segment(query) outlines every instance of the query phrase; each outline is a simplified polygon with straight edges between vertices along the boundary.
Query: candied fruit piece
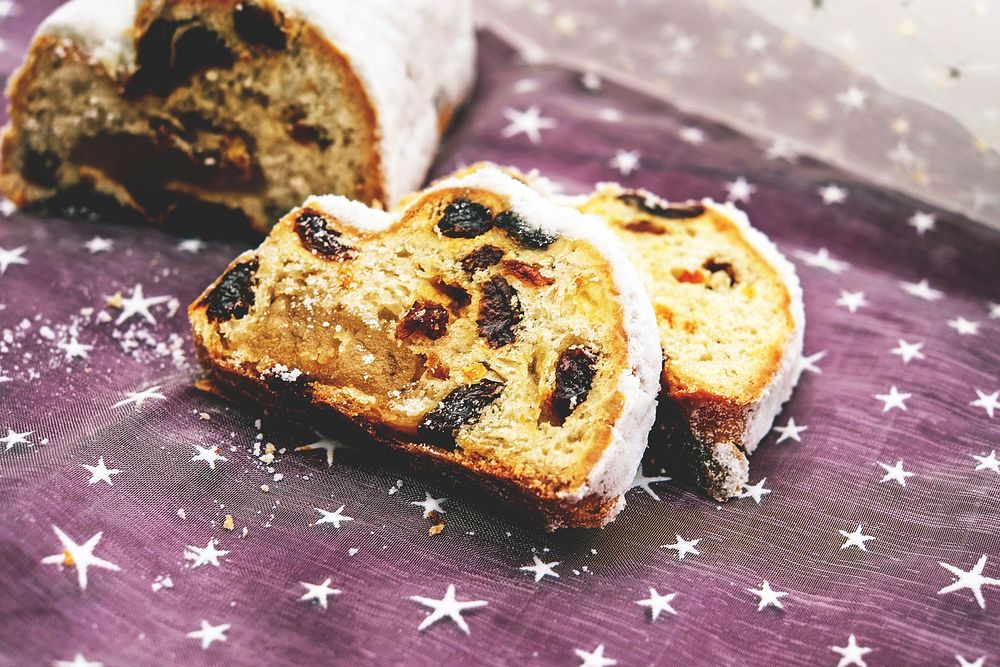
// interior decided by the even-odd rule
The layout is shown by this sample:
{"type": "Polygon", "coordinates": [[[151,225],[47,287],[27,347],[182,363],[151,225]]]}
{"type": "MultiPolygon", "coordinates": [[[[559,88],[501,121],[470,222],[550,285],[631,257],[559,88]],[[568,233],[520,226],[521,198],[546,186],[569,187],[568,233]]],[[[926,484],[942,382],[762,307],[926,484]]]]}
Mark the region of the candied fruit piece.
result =
{"type": "Polygon", "coordinates": [[[527,285],[535,287],[542,287],[551,285],[555,283],[555,279],[542,274],[538,265],[519,261],[520,260],[503,260],[503,266],[507,273],[527,285]]]}
{"type": "Polygon", "coordinates": [[[641,219],[630,223],[625,226],[625,229],[637,233],[644,233],[658,235],[662,235],[666,233],[666,230],[661,226],[647,219],[641,219]]]}

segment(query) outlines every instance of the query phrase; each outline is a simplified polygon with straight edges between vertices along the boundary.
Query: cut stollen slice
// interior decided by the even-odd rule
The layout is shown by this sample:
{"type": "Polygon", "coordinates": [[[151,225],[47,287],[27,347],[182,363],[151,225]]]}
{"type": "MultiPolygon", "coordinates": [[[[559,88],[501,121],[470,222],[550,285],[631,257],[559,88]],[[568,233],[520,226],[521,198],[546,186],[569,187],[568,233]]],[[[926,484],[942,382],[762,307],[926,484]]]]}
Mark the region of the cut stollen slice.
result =
{"type": "Polygon", "coordinates": [[[253,229],[265,234],[275,220],[314,192],[333,192],[389,206],[422,183],[444,128],[474,82],[475,39],[472,0],[72,0],[58,8],[40,25],[21,68],[9,80],[10,120],[4,132],[0,188],[14,203],[143,219],[217,235],[253,229]]]}
{"type": "Polygon", "coordinates": [[[462,177],[443,180],[389,214],[337,196],[313,197],[281,219],[261,246],[240,256],[189,308],[195,343],[209,382],[224,394],[301,412],[317,423],[348,421],[379,442],[406,453],[446,475],[471,478],[494,492],[508,508],[539,519],[549,528],[604,525],[618,513],[644,451],[654,417],[662,360],[654,315],[646,292],[620,241],[600,220],[554,204],[532,189],[494,168],[485,168],[462,177]]]}
{"type": "Polygon", "coordinates": [[[616,184],[601,184],[592,195],[564,200],[576,204],[580,211],[602,217],[622,240],[653,301],[664,358],[660,415],[652,436],[651,448],[665,441],[675,453],[691,463],[702,487],[719,501],[739,495],[750,478],[748,459],[790,396],[799,378],[805,319],[801,288],[793,266],[764,234],[752,227],[746,215],[731,204],[721,205],[708,200],[673,205],[645,191],[624,189],[616,184]]]}

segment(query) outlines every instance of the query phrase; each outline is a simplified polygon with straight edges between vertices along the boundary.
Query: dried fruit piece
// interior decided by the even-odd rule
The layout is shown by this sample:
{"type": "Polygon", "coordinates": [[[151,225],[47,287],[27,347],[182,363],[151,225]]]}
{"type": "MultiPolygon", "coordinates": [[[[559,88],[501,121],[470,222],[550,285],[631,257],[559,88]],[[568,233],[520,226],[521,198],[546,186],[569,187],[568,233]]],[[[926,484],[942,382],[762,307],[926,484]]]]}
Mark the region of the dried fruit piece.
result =
{"type": "Polygon", "coordinates": [[[736,274],[733,266],[730,262],[718,261],[712,257],[703,264],[704,268],[713,274],[720,271],[724,272],[729,277],[729,285],[730,287],[736,284],[737,280],[736,274]]]}
{"type": "Polygon", "coordinates": [[[658,235],[663,235],[666,231],[663,227],[647,219],[641,219],[630,223],[625,226],[627,230],[638,233],[644,233],[658,235]]]}
{"type": "Polygon", "coordinates": [[[439,277],[435,277],[430,281],[433,288],[448,298],[451,303],[451,310],[455,312],[459,311],[469,305],[471,301],[471,296],[467,290],[460,286],[451,284],[439,277]]]}
{"type": "Polygon", "coordinates": [[[428,300],[417,300],[411,307],[408,313],[399,321],[396,331],[397,339],[407,339],[416,333],[421,335],[431,340],[437,340],[446,334],[449,317],[447,310],[439,304],[428,300]]]}
{"type": "Polygon", "coordinates": [[[137,69],[126,85],[126,95],[137,97],[149,92],[165,96],[198,71],[215,68],[226,68],[234,66],[235,58],[220,35],[193,19],[174,21],[158,19],[151,23],[138,41],[136,48],[137,69]]]}
{"type": "Polygon", "coordinates": [[[288,135],[295,141],[301,144],[312,144],[324,151],[331,146],[332,142],[325,128],[307,122],[307,114],[304,108],[297,104],[291,104],[284,110],[284,118],[288,135]]]}
{"type": "Polygon", "coordinates": [[[287,39],[283,30],[284,16],[281,12],[262,6],[256,2],[245,0],[236,5],[233,14],[234,29],[241,39],[250,44],[260,45],[277,50],[284,50],[287,45],[287,39]]]}
{"type": "Polygon", "coordinates": [[[517,260],[503,260],[503,266],[507,273],[518,279],[523,283],[535,287],[542,287],[554,284],[556,280],[542,274],[538,265],[524,262],[517,260]]]}
{"type": "Polygon", "coordinates": [[[37,151],[25,146],[23,153],[23,172],[25,179],[35,184],[45,187],[55,187],[58,182],[58,172],[60,164],[60,160],[54,152],[47,150],[37,151]]]}
{"type": "Polygon", "coordinates": [[[314,254],[332,260],[347,260],[356,256],[356,251],[341,241],[342,234],[338,231],[329,227],[328,220],[320,213],[309,208],[300,212],[296,217],[295,228],[304,246],[314,254]]]}
{"type": "Polygon", "coordinates": [[[556,240],[555,236],[529,224],[514,211],[504,211],[496,216],[495,225],[505,231],[521,245],[529,248],[540,249],[546,248],[556,240]]]}
{"type": "Polygon", "coordinates": [[[483,205],[464,199],[458,199],[448,205],[441,219],[437,224],[437,228],[444,236],[452,238],[474,238],[490,230],[494,223],[491,211],[483,205]]]}
{"type": "Polygon", "coordinates": [[[487,268],[496,264],[500,261],[504,254],[502,249],[492,245],[485,245],[471,252],[461,260],[461,264],[462,268],[467,274],[472,275],[477,271],[487,268]]]}
{"type": "Polygon", "coordinates": [[[640,210],[658,217],[669,219],[687,219],[701,216],[705,211],[704,205],[696,204],[670,204],[665,206],[655,202],[638,193],[626,193],[619,196],[619,200],[640,210]]]}
{"type": "Polygon", "coordinates": [[[215,289],[205,297],[206,311],[209,320],[216,322],[242,318],[248,313],[255,300],[254,287],[254,278],[259,265],[256,257],[249,261],[238,264],[230,269],[221,279],[215,289]]]}
{"type": "Polygon", "coordinates": [[[419,434],[429,442],[448,449],[455,449],[455,435],[460,428],[478,421],[484,409],[498,398],[504,387],[504,383],[485,379],[477,383],[464,385],[453,390],[429,413],[423,418],[418,428],[419,434]]]}
{"type": "Polygon", "coordinates": [[[489,347],[498,348],[512,343],[515,338],[514,327],[523,320],[523,311],[519,301],[518,292],[501,276],[494,276],[482,285],[481,299],[477,321],[479,336],[485,339],[489,347]]]}
{"type": "Polygon", "coordinates": [[[699,271],[690,271],[686,269],[678,269],[674,268],[672,272],[675,279],[682,283],[696,284],[705,283],[705,276],[699,271]]]}
{"type": "Polygon", "coordinates": [[[552,411],[561,424],[587,397],[591,388],[596,369],[597,354],[585,347],[575,345],[569,347],[561,353],[556,365],[555,374],[555,384],[551,399],[551,405],[552,411]]]}

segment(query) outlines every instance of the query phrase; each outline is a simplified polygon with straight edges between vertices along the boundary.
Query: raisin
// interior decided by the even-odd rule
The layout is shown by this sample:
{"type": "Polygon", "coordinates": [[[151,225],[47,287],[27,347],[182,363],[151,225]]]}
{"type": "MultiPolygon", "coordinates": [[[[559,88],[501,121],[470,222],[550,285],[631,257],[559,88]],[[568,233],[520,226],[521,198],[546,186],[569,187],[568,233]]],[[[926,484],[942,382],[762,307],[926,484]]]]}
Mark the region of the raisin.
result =
{"type": "Polygon", "coordinates": [[[125,94],[134,97],[150,92],[165,96],[198,71],[207,69],[232,67],[235,62],[235,56],[228,48],[221,36],[192,19],[180,21],[157,19],[151,23],[138,41],[136,48],[137,69],[126,85],[125,94]]]}
{"type": "Polygon", "coordinates": [[[439,277],[435,277],[430,281],[433,288],[448,298],[450,302],[450,309],[454,312],[460,311],[471,303],[471,296],[468,291],[458,285],[450,284],[439,277]]]}
{"type": "Polygon", "coordinates": [[[461,427],[475,423],[480,417],[483,411],[498,398],[504,387],[503,383],[487,379],[483,379],[478,383],[461,386],[453,390],[430,412],[421,420],[417,432],[429,442],[448,449],[455,449],[455,435],[461,427]]]}
{"type": "Polygon", "coordinates": [[[356,250],[341,241],[342,234],[338,231],[329,227],[328,220],[320,213],[311,209],[306,209],[298,213],[295,223],[295,228],[303,245],[315,255],[332,260],[348,260],[356,256],[356,250]]]}
{"type": "Polygon", "coordinates": [[[713,258],[706,261],[702,266],[711,273],[721,271],[725,272],[729,279],[730,287],[736,284],[737,280],[736,274],[733,265],[728,262],[720,262],[713,258]]]}
{"type": "Polygon", "coordinates": [[[638,233],[644,233],[658,235],[663,235],[666,231],[663,227],[647,219],[641,219],[630,223],[625,226],[627,230],[638,233]]]}
{"type": "Polygon", "coordinates": [[[285,19],[283,13],[262,6],[256,2],[245,0],[236,5],[233,14],[234,30],[241,39],[250,44],[263,46],[276,50],[284,50],[287,46],[287,39],[283,27],[285,19]]]}
{"type": "Polygon", "coordinates": [[[669,219],[685,219],[698,217],[705,213],[705,207],[699,204],[663,205],[653,202],[643,195],[639,193],[630,192],[619,196],[619,200],[640,210],[658,217],[669,219]]]}
{"type": "Polygon", "coordinates": [[[542,249],[546,248],[556,240],[555,236],[544,231],[536,226],[531,226],[520,216],[512,211],[504,211],[496,216],[495,225],[505,231],[521,245],[529,248],[542,249]]]}
{"type": "Polygon", "coordinates": [[[292,104],[285,111],[286,131],[293,140],[301,144],[312,144],[324,151],[333,144],[327,131],[323,128],[306,122],[307,113],[300,105],[292,104]]]}
{"type": "Polygon", "coordinates": [[[441,220],[437,223],[437,228],[444,236],[452,238],[474,238],[490,230],[494,223],[490,210],[483,205],[464,199],[458,199],[447,206],[441,220]]]}
{"type": "Polygon", "coordinates": [[[449,320],[448,311],[442,306],[432,301],[424,300],[416,300],[408,312],[399,322],[396,331],[397,339],[409,339],[414,333],[419,334],[430,340],[437,340],[446,334],[449,320]]]}
{"type": "Polygon", "coordinates": [[[560,424],[587,398],[595,375],[596,354],[587,348],[573,345],[562,352],[557,362],[555,372],[555,384],[551,399],[551,407],[560,424]]]}
{"type": "Polygon", "coordinates": [[[53,187],[57,185],[60,162],[59,158],[54,152],[47,150],[37,151],[26,147],[23,154],[23,170],[24,178],[32,183],[45,187],[53,187]]]}
{"type": "Polygon", "coordinates": [[[477,322],[479,336],[485,339],[488,345],[493,348],[499,348],[512,343],[515,339],[514,327],[523,320],[523,311],[516,291],[503,277],[495,276],[482,285],[482,293],[477,322]]]}
{"type": "Polygon", "coordinates": [[[221,279],[217,285],[204,299],[207,306],[207,316],[210,321],[220,322],[244,317],[249,311],[255,300],[254,288],[255,274],[259,265],[257,258],[238,264],[230,269],[221,279]]]}
{"type": "Polygon", "coordinates": [[[460,261],[462,268],[467,274],[471,275],[480,270],[487,268],[496,264],[500,261],[504,254],[504,250],[492,245],[484,245],[470,253],[460,261]]]}
{"type": "Polygon", "coordinates": [[[540,271],[540,267],[536,264],[527,263],[516,260],[503,260],[503,268],[511,275],[527,285],[535,287],[549,286],[555,283],[555,279],[544,275],[540,271]]]}

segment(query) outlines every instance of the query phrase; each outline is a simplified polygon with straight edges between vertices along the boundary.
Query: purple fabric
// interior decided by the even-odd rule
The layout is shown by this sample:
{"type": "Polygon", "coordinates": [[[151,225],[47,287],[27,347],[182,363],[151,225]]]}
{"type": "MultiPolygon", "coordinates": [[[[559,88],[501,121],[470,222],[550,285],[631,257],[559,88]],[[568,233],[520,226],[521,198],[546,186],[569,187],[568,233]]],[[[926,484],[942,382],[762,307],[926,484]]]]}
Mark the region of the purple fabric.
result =
{"type": "MultiPolygon", "coordinates": [[[[1000,658],[1000,469],[989,455],[1000,443],[992,406],[1000,385],[999,300],[1000,235],[959,217],[865,183],[804,157],[794,164],[765,160],[763,148],[730,130],[610,83],[589,92],[572,71],[520,64],[497,38],[482,36],[480,88],[441,153],[436,174],[482,159],[539,170],[576,192],[605,179],[648,188],[672,199],[725,196],[740,176],[757,188],[741,205],[797,264],[807,298],[806,352],[816,360],[776,423],[808,426],[794,438],[770,434],[752,458],[751,482],[771,491],[718,506],[687,483],[660,482],[630,491],[627,509],[606,529],[540,533],[499,516],[473,496],[382,462],[378,453],[339,449],[329,469],[322,451],[291,451],[316,439],[306,428],[220,402],[193,389],[198,372],[183,308],[244,246],[209,240],[198,251],[162,231],[13,214],[0,223],[0,249],[26,248],[0,275],[0,434],[13,433],[0,448],[0,665],[46,665],[80,656],[105,665],[408,664],[578,664],[595,651],[618,664],[845,665],[850,635],[869,665],[956,664],[956,654],[991,665],[1000,658]],[[86,591],[78,583],[78,568],[41,561],[64,550],[53,525],[79,545],[102,531],[93,553],[121,569],[90,568],[86,591]],[[410,597],[442,599],[452,583],[459,599],[488,602],[462,614],[471,635],[447,618],[418,631],[430,609],[410,597]],[[115,292],[130,297],[139,283],[146,297],[171,297],[149,307],[154,323],[105,304],[115,292]],[[981,608],[969,587],[943,592],[957,578],[952,567],[970,571],[984,555],[981,608]],[[511,130],[512,118],[534,106],[546,120],[536,142],[511,130]],[[443,501],[445,531],[432,538],[420,506],[426,492],[443,501]],[[226,555],[201,566],[184,554],[215,539],[226,555]],[[618,151],[639,150],[639,169],[625,176],[608,164],[618,151]],[[300,597],[328,577],[334,590],[326,608],[300,597]],[[675,596],[654,621],[644,605],[651,589],[675,596]],[[255,444],[271,442],[278,448],[272,472],[251,454],[255,444]],[[918,210],[936,215],[936,227],[922,235],[906,222],[918,210]],[[763,580],[780,593],[782,607],[757,608],[763,580]],[[846,190],[844,202],[825,205],[817,191],[832,183],[846,190]],[[924,345],[906,364],[897,352],[900,339],[924,345]],[[163,397],[120,405],[129,393],[152,388],[163,397]],[[112,240],[111,250],[91,254],[83,244],[97,236],[112,240]],[[99,457],[118,473],[88,484],[99,457]],[[678,132],[693,125],[704,131],[703,144],[684,142],[678,132]],[[195,634],[205,620],[227,639],[210,642],[195,634]],[[533,553],[559,576],[533,577],[533,553]],[[821,248],[846,265],[811,266],[821,248]],[[315,523],[341,506],[352,521],[315,523]],[[219,447],[214,471],[195,447],[219,447]],[[912,476],[881,481],[898,460],[912,476]],[[680,560],[676,536],[700,542],[680,560]],[[864,549],[844,545],[860,523],[864,549]],[[905,410],[877,397],[899,393],[905,410]]],[[[26,36],[27,14],[4,28],[26,36]]]]}

